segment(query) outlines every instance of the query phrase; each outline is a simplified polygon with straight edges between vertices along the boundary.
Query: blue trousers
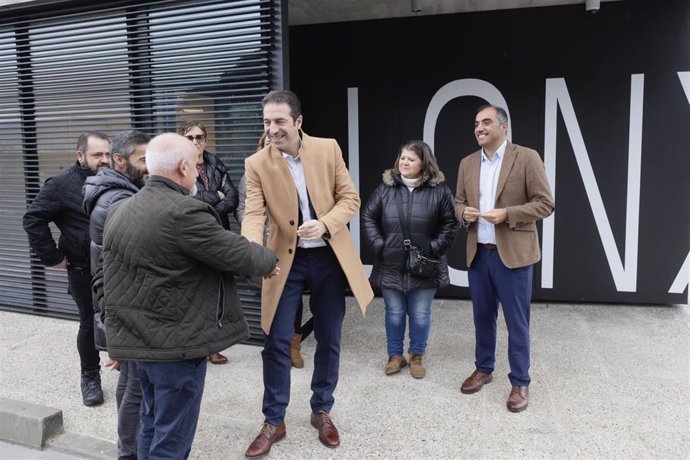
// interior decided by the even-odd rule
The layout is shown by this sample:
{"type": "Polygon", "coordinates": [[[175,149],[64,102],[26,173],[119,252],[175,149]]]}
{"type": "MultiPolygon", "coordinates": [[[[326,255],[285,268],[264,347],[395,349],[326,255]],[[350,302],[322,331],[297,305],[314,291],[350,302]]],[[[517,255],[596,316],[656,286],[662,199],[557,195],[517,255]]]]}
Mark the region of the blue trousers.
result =
{"type": "Polygon", "coordinates": [[[263,410],[265,421],[273,425],[278,425],[283,423],[290,396],[290,381],[291,361],[289,351],[290,340],[294,332],[295,316],[305,288],[311,288],[309,305],[314,321],[314,336],[317,342],[314,358],[314,369],[311,382],[312,396],[310,401],[312,412],[330,411],[334,403],[333,393],[337,385],[339,374],[339,363],[342,325],[345,313],[345,297],[346,279],[337,259],[330,247],[308,249],[297,248],[294,260],[286,281],[269,334],[265,338],[264,348],[262,352],[264,389],[263,410]]]}
{"type": "Polygon", "coordinates": [[[529,375],[530,359],[530,309],[533,266],[510,269],[503,264],[497,250],[485,248],[479,244],[477,252],[468,273],[469,288],[473,304],[474,321],[476,338],[475,365],[480,372],[493,373],[495,360],[497,314],[500,301],[509,335],[508,346],[508,356],[511,371],[508,376],[512,386],[528,386],[531,380],[529,375]]]}
{"type": "Polygon", "coordinates": [[[143,397],[141,408],[140,430],[138,444],[138,460],[171,459],[188,459],[196,429],[205,382],[206,368],[206,357],[188,360],[175,362],[138,362],[137,366],[141,382],[143,397]]]}
{"type": "Polygon", "coordinates": [[[428,288],[426,289],[414,289],[407,292],[391,289],[381,289],[385,305],[385,326],[387,342],[387,351],[389,356],[403,356],[404,341],[407,318],[409,317],[409,352],[416,354],[424,354],[426,349],[430,331],[431,305],[437,288],[428,288]]]}

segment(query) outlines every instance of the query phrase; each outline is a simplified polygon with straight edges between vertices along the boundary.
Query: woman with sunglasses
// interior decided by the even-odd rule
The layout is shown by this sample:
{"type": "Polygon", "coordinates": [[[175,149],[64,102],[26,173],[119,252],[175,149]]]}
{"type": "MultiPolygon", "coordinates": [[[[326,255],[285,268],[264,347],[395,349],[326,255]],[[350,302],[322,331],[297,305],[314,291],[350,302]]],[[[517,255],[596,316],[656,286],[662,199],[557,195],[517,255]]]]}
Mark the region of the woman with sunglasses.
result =
{"type": "MultiPolygon", "coordinates": [[[[197,151],[197,165],[198,175],[196,184],[197,192],[194,197],[213,206],[220,217],[223,226],[229,230],[229,216],[232,216],[239,203],[239,197],[237,189],[232,183],[227,169],[222,160],[212,153],[206,151],[207,139],[207,131],[205,126],[197,121],[188,121],[179,126],[178,133],[187,138],[192,142],[197,151]]],[[[208,359],[213,364],[226,364],[229,358],[217,352],[210,355],[208,359]]]]}

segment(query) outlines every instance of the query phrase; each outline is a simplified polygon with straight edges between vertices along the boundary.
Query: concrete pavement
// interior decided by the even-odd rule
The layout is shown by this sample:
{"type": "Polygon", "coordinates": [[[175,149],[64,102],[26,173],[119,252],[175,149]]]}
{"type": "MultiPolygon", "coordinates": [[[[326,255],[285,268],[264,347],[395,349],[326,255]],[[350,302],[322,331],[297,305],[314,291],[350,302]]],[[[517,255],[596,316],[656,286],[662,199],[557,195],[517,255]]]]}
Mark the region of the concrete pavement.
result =
{"type": "MultiPolygon", "coordinates": [[[[427,378],[415,381],[406,369],[390,377],[382,373],[386,358],[382,298],[375,299],[364,320],[350,297],[344,330],[340,381],[332,416],[341,433],[342,445],[333,451],[322,446],[309,422],[309,385],[313,364],[314,336],[304,341],[305,368],[292,370],[292,396],[286,419],[287,438],[274,446],[268,458],[309,459],[337,458],[346,459],[373,458],[419,459],[424,458],[635,458],[690,459],[690,311],[687,306],[641,306],[534,304],[532,311],[532,380],[529,409],[519,414],[508,413],[505,404],[509,391],[505,325],[500,317],[495,380],[473,396],[460,394],[459,385],[472,372],[474,343],[471,306],[468,301],[436,300],[432,308],[432,326],[427,357],[427,378]]],[[[82,405],[79,389],[79,363],[76,347],[77,322],[0,311],[0,397],[60,408],[63,413],[65,434],[54,438],[43,452],[0,443],[0,457],[54,459],[85,458],[114,458],[116,435],[115,389],[118,373],[106,370],[102,374],[106,403],[93,409],[82,405]],[[33,456],[6,455],[5,446],[33,456]]],[[[239,459],[260,428],[262,388],[260,347],[241,345],[227,350],[229,365],[209,366],[201,414],[191,457],[195,459],[239,459]]]]}

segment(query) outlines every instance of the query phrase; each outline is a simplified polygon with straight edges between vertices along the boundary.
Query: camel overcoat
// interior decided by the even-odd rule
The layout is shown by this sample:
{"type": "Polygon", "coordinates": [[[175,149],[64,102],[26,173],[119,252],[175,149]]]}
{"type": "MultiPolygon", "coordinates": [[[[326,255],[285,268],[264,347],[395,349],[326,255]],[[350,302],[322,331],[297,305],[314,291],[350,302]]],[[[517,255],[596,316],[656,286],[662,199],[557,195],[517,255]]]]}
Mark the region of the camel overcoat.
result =
{"type": "MultiPolygon", "coordinates": [[[[276,277],[264,280],[262,287],[261,325],[264,332],[269,333],[282,292],[293,262],[298,240],[297,231],[299,215],[297,190],[287,163],[278,149],[270,145],[245,159],[245,170],[247,191],[244,215],[241,226],[241,232],[248,240],[263,244],[267,211],[270,218],[269,233],[266,245],[275,252],[279,259],[280,274],[276,277]]],[[[307,190],[318,220],[325,224],[328,233],[324,238],[335,253],[363,315],[374,295],[347,226],[348,222],[359,212],[360,199],[344,162],[340,148],[334,139],[311,137],[301,131],[302,142],[299,153],[302,163],[307,190]]]]}

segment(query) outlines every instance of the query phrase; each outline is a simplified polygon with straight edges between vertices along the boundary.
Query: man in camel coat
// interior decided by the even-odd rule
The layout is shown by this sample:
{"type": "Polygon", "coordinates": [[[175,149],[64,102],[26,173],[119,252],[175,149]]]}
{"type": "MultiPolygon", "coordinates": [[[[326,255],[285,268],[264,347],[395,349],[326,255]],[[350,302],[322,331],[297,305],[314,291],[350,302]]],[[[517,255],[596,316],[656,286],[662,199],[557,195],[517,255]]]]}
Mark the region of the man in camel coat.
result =
{"type": "Polygon", "coordinates": [[[290,393],[290,341],[294,331],[294,319],[304,288],[311,289],[310,306],[314,319],[314,334],[317,342],[314,360],[310,422],[318,431],[319,440],[328,447],[336,447],[340,444],[339,434],[329,415],[334,402],[333,394],[338,380],[341,333],[345,310],[345,290],[349,284],[363,314],[374,296],[346,224],[359,212],[360,199],[343,160],[341,151],[335,139],[310,137],[301,131],[302,119],[300,101],[291,91],[272,91],[262,101],[264,126],[271,144],[245,160],[247,192],[245,214],[242,223],[242,235],[257,243],[263,243],[266,212],[271,216],[267,245],[278,255],[281,275],[263,281],[261,325],[267,336],[262,354],[264,387],[263,408],[265,419],[260,432],[245,453],[249,459],[267,454],[273,443],[283,438],[286,432],[284,420],[290,393]]]}

